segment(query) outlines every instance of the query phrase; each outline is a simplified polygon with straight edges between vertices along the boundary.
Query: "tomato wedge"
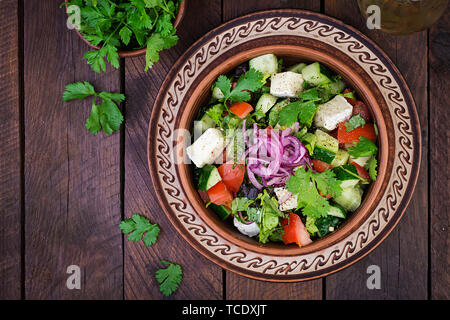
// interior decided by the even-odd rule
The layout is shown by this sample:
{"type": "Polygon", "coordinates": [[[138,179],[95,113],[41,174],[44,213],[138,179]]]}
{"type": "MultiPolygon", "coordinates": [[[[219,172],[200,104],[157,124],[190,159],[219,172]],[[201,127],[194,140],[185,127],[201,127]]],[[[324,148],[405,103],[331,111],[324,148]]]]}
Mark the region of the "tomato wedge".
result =
{"type": "Polygon", "coordinates": [[[296,243],[300,246],[305,246],[312,243],[310,236],[303,223],[298,215],[293,213],[289,213],[289,218],[285,218],[281,219],[281,223],[283,227],[284,231],[282,237],[284,243],[287,244],[292,243],[296,243]]]}
{"type": "Polygon", "coordinates": [[[225,184],[221,181],[219,181],[219,182],[209,189],[207,191],[209,198],[211,202],[218,205],[222,205],[230,203],[233,199],[233,195],[232,194],[227,188],[225,184]]]}
{"type": "Polygon", "coordinates": [[[354,165],[356,168],[358,175],[362,178],[368,180],[370,180],[370,177],[367,171],[357,163],[355,162],[351,162],[350,164],[354,165]]]}
{"type": "Polygon", "coordinates": [[[331,165],[323,161],[316,159],[312,159],[313,166],[316,171],[320,173],[324,172],[326,169],[330,169],[331,167],[331,165]]]}
{"type": "Polygon", "coordinates": [[[373,124],[366,124],[362,127],[359,127],[349,132],[346,132],[345,122],[340,122],[338,128],[338,140],[340,144],[343,144],[355,142],[359,141],[359,138],[362,136],[373,141],[376,141],[377,136],[376,135],[375,129],[373,124]]]}
{"type": "Polygon", "coordinates": [[[218,170],[224,184],[229,190],[234,192],[238,192],[243,182],[245,173],[245,166],[242,164],[236,164],[232,163],[226,163],[218,167],[218,170]]]}
{"type": "Polygon", "coordinates": [[[229,110],[240,118],[242,119],[246,117],[249,113],[253,111],[253,107],[249,104],[245,102],[237,102],[230,106],[229,110]]]}

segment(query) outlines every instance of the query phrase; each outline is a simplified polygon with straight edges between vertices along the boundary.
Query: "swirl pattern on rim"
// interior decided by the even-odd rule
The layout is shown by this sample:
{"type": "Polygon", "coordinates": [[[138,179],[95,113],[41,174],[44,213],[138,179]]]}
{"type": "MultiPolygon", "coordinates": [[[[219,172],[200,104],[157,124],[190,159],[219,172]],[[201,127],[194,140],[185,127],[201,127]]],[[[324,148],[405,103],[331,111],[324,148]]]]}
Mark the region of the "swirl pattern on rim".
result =
{"type": "Polygon", "coordinates": [[[228,263],[257,273],[277,275],[303,274],[320,270],[342,262],[349,257],[356,254],[373,240],[381,229],[387,224],[405,195],[405,184],[411,175],[412,161],[414,149],[413,136],[411,128],[411,116],[402,92],[394,77],[379,58],[372,53],[362,42],[338,27],[307,18],[293,17],[274,17],[258,19],[235,26],[203,44],[181,67],[176,78],[169,86],[169,90],[163,99],[162,109],[157,117],[156,162],[158,177],[168,203],[175,211],[178,218],[189,233],[208,250],[228,263]],[[173,150],[167,141],[172,141],[171,137],[175,129],[175,115],[190,86],[190,80],[196,73],[201,72],[205,63],[219,53],[230,49],[249,39],[268,36],[273,33],[290,35],[301,33],[302,37],[319,38],[345,53],[353,59],[367,72],[372,74],[390,108],[390,113],[396,128],[394,169],[390,179],[389,187],[371,215],[360,227],[357,231],[350,235],[343,241],[344,245],[330,247],[317,254],[307,254],[303,256],[291,257],[274,257],[242,250],[216,233],[203,223],[181,191],[177,179],[176,166],[172,165],[173,161],[173,150]]]}

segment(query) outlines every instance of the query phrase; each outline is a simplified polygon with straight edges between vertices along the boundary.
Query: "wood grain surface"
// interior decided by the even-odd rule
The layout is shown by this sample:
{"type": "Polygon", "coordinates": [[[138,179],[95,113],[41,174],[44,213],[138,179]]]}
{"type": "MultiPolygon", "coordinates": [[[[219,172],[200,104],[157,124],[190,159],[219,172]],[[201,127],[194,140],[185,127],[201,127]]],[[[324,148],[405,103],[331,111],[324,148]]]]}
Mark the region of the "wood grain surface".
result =
{"type": "Polygon", "coordinates": [[[0,0],[0,96],[0,239],[0,299],[163,299],[154,276],[162,259],[179,263],[183,269],[183,281],[177,292],[167,299],[450,299],[449,265],[450,261],[448,199],[448,145],[449,141],[448,116],[450,73],[450,16],[448,12],[431,30],[407,36],[391,36],[376,30],[368,30],[355,1],[333,0],[187,0],[187,12],[178,30],[180,40],[177,46],[161,53],[160,61],[148,72],[144,72],[145,61],[143,57],[123,59],[119,70],[108,67],[107,72],[97,75],[86,64],[82,57],[89,48],[66,25],[66,16],[58,0],[0,0]],[[418,183],[412,199],[400,223],[388,238],[369,255],[350,267],[325,278],[301,283],[271,283],[249,279],[223,270],[192,249],[169,222],[159,204],[148,172],[147,155],[147,132],[154,101],[161,84],[172,65],[186,49],[208,31],[226,21],[248,13],[275,8],[293,8],[313,10],[335,17],[355,27],[372,39],[388,54],[404,76],[413,94],[419,114],[422,133],[422,164],[418,183]],[[104,133],[93,135],[85,129],[85,121],[89,114],[91,101],[61,102],[65,84],[85,80],[90,82],[99,90],[126,93],[127,100],[121,105],[126,120],[120,131],[110,136],[104,133]],[[150,247],[125,240],[118,227],[120,220],[140,212],[162,228],[157,244],[150,247]],[[78,265],[81,269],[81,290],[69,290],[66,286],[68,265],[78,265]],[[381,271],[381,290],[369,290],[366,285],[369,265],[378,265],[381,271]]]}
{"type": "Polygon", "coordinates": [[[422,134],[422,160],[420,172],[414,195],[404,215],[396,228],[381,245],[365,258],[354,265],[336,274],[326,278],[326,299],[427,299],[427,264],[423,264],[428,258],[428,187],[425,182],[428,178],[428,140],[427,65],[427,32],[423,32],[401,37],[389,35],[376,30],[368,30],[357,6],[348,6],[348,2],[343,0],[326,1],[325,13],[361,30],[379,45],[389,56],[405,78],[413,94],[416,103],[422,134]],[[368,277],[367,268],[372,265],[380,266],[381,275],[381,290],[368,290],[366,283],[368,277]],[[341,10],[345,5],[347,10],[341,10]]]}
{"type": "Polygon", "coordinates": [[[19,59],[19,8],[16,0],[0,0],[0,50],[0,96],[3,100],[0,104],[0,258],[0,299],[21,299],[21,268],[22,258],[21,247],[22,241],[21,212],[21,132],[20,119],[21,115],[20,96],[20,81],[19,76],[20,72],[19,59]]]}

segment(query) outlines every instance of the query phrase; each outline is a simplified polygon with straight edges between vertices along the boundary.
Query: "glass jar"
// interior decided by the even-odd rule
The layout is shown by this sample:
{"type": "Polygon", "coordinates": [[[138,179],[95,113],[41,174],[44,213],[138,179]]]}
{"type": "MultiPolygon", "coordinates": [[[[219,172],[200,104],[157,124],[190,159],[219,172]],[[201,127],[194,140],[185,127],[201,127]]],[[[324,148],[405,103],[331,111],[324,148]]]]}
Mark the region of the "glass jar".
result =
{"type": "Polygon", "coordinates": [[[377,5],[380,9],[380,26],[382,31],[393,34],[408,34],[423,30],[429,27],[440,18],[447,8],[448,0],[358,0],[358,4],[362,14],[366,19],[372,15],[367,13],[367,8],[372,5],[377,5]]]}

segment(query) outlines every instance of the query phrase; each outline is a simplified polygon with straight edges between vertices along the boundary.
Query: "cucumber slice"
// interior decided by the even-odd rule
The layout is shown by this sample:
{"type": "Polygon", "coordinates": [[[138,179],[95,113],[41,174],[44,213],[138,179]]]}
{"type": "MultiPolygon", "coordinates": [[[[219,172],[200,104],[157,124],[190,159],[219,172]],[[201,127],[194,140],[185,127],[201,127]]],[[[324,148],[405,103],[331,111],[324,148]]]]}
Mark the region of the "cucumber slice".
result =
{"type": "Polygon", "coordinates": [[[290,103],[290,99],[289,98],[279,102],[272,107],[269,114],[269,126],[270,124],[273,128],[277,124],[279,117],[279,113],[283,107],[289,104],[290,103]]]}
{"type": "Polygon", "coordinates": [[[302,143],[307,149],[308,150],[310,155],[313,155],[314,153],[315,146],[317,139],[317,138],[314,134],[307,132],[300,139],[302,143]]]}
{"type": "Polygon", "coordinates": [[[331,167],[334,168],[339,166],[344,165],[348,162],[349,156],[348,152],[342,149],[339,149],[335,157],[331,163],[331,167]]]}
{"type": "Polygon", "coordinates": [[[268,74],[272,75],[277,73],[278,71],[278,61],[277,57],[273,54],[266,54],[254,58],[249,61],[249,66],[254,69],[263,73],[264,74],[268,74]]]}
{"type": "Polygon", "coordinates": [[[212,93],[212,97],[218,100],[223,99],[225,97],[221,90],[217,87],[214,87],[212,93]]]}
{"type": "Polygon", "coordinates": [[[340,186],[343,189],[354,187],[358,184],[360,180],[356,179],[352,180],[345,180],[341,181],[340,186]]]}
{"type": "Polygon", "coordinates": [[[318,85],[322,83],[331,82],[330,77],[326,74],[329,74],[329,71],[323,66],[319,63],[315,62],[307,66],[302,69],[302,74],[305,81],[313,85],[318,85]]]}
{"type": "Polygon", "coordinates": [[[219,217],[221,220],[225,220],[231,215],[231,211],[227,208],[226,207],[221,205],[217,205],[213,203],[210,203],[208,207],[212,209],[219,217]]]}
{"type": "Polygon", "coordinates": [[[202,170],[199,177],[198,188],[200,190],[206,191],[222,180],[219,173],[217,168],[213,165],[205,165],[202,169],[202,170]]]}
{"type": "Polygon", "coordinates": [[[314,153],[313,158],[323,161],[329,164],[331,164],[335,157],[339,149],[339,144],[338,140],[319,129],[317,129],[315,133],[317,140],[314,149],[314,153]]]}
{"type": "Polygon", "coordinates": [[[296,64],[287,69],[286,71],[289,71],[298,73],[302,73],[302,70],[308,65],[304,63],[299,63],[297,64],[296,64]]]}
{"type": "MultiPolygon", "coordinates": [[[[256,111],[260,111],[265,114],[274,106],[277,100],[278,99],[274,96],[268,93],[263,93],[265,94],[262,94],[257,103],[256,107],[256,111]]],[[[257,116],[257,120],[259,120],[263,117],[261,116],[257,116]]]]}
{"type": "Polygon", "coordinates": [[[334,81],[329,84],[330,91],[334,94],[338,94],[342,92],[345,88],[346,86],[345,82],[339,79],[339,80],[334,81]]]}
{"type": "Polygon", "coordinates": [[[328,215],[330,216],[334,216],[340,218],[346,218],[346,212],[342,207],[335,205],[333,207],[332,205],[329,211],[328,210],[328,215]]]}
{"type": "Polygon", "coordinates": [[[362,196],[362,190],[359,186],[355,186],[355,187],[344,188],[342,191],[341,195],[338,197],[334,198],[334,201],[341,206],[346,210],[352,212],[356,211],[361,204],[362,196]]]}
{"type": "Polygon", "coordinates": [[[202,118],[198,121],[195,121],[194,126],[194,131],[195,133],[199,133],[201,134],[207,130],[207,129],[216,127],[216,123],[206,114],[204,114],[202,118]]]}
{"type": "Polygon", "coordinates": [[[317,136],[317,141],[316,145],[321,147],[335,154],[338,152],[339,148],[339,141],[330,135],[319,129],[318,128],[315,132],[316,138],[317,136]]]}

